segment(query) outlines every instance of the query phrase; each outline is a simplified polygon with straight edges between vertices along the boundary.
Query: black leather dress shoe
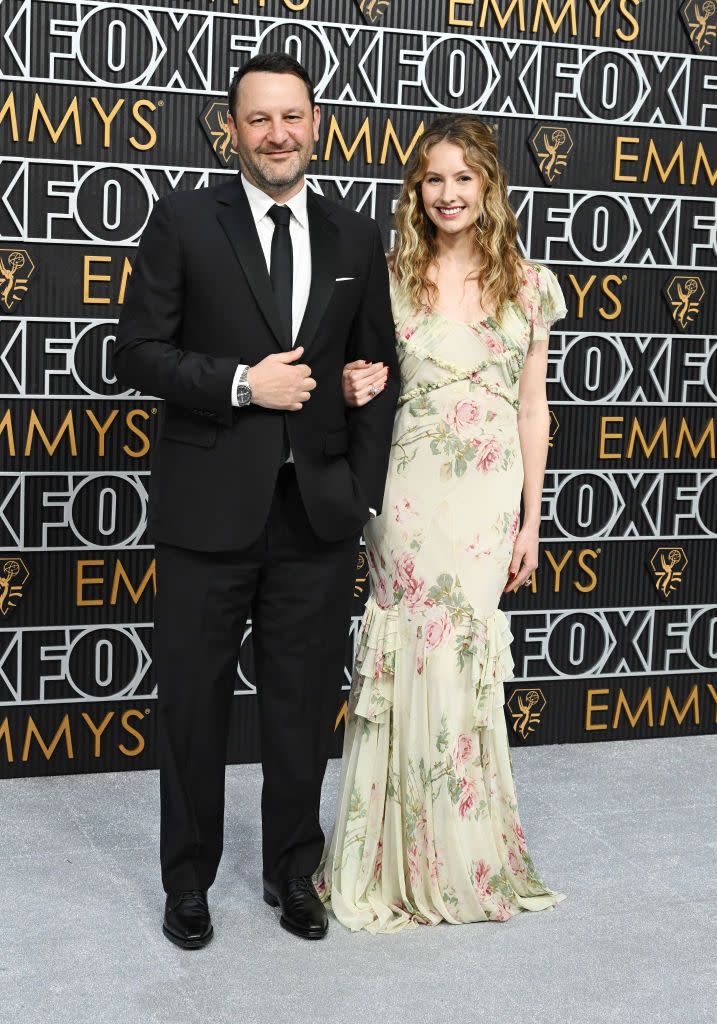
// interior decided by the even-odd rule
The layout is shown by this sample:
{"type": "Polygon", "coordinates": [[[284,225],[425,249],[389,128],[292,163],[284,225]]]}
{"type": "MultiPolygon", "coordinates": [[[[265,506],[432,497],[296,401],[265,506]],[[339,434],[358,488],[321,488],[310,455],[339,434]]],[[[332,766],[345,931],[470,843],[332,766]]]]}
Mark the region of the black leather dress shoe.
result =
{"type": "Polygon", "coordinates": [[[328,932],[328,916],[326,910],[318,896],[310,877],[301,876],[277,882],[264,881],[264,900],[271,906],[281,908],[280,925],[300,938],[311,939],[322,939],[328,932]]]}
{"type": "Polygon", "coordinates": [[[197,949],[206,946],[213,936],[213,929],[207,901],[206,891],[198,890],[167,894],[163,926],[163,933],[172,942],[183,949],[197,949]]]}

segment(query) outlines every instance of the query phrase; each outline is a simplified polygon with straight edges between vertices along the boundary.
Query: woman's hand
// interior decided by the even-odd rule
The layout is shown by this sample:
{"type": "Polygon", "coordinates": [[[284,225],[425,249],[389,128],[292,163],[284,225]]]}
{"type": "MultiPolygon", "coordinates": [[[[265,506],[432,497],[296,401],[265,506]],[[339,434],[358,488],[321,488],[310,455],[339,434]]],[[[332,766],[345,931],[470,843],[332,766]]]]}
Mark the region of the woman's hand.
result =
{"type": "Polygon", "coordinates": [[[358,360],[347,364],[344,368],[342,378],[342,387],[345,402],[347,406],[358,407],[365,405],[384,389],[388,378],[389,370],[383,363],[371,363],[364,360],[358,360]]]}
{"type": "Polygon", "coordinates": [[[524,525],[518,534],[515,541],[511,563],[509,569],[509,578],[503,592],[517,592],[519,587],[531,580],[532,574],[538,565],[539,536],[537,527],[532,527],[524,525]]]}

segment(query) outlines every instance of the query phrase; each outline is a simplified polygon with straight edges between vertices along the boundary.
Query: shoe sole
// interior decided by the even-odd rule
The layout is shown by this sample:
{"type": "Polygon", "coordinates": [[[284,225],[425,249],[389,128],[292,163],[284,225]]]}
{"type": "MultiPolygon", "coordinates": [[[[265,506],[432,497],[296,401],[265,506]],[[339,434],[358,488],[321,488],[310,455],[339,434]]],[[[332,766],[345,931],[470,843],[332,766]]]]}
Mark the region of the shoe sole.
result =
{"type": "Polygon", "coordinates": [[[214,932],[212,927],[206,936],[198,939],[193,939],[185,940],[178,937],[163,925],[162,928],[163,933],[168,940],[178,947],[183,949],[190,950],[199,949],[204,947],[212,940],[214,932]]]}
{"type": "MultiPolygon", "coordinates": [[[[294,927],[282,914],[280,917],[280,926],[297,937],[309,940],[319,940],[325,938],[328,931],[328,927],[322,932],[310,932],[294,927]]],[[[272,894],[264,889],[263,897],[265,902],[270,906],[275,908],[280,906],[280,901],[272,894]]]]}

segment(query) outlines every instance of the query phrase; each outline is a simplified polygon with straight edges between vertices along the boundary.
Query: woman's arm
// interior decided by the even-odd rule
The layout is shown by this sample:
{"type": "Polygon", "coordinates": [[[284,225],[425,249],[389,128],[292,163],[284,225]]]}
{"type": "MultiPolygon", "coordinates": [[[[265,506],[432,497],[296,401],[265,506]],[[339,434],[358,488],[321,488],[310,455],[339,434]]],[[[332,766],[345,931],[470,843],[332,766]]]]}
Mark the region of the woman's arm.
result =
{"type": "Polygon", "coordinates": [[[546,333],[535,337],[529,349],[519,383],[519,398],[518,429],[524,469],[523,500],[524,512],[522,526],[516,539],[510,569],[512,577],[505,589],[514,592],[529,579],[538,565],[538,556],[541,501],[549,438],[550,420],[546,389],[548,338],[546,333]]]}

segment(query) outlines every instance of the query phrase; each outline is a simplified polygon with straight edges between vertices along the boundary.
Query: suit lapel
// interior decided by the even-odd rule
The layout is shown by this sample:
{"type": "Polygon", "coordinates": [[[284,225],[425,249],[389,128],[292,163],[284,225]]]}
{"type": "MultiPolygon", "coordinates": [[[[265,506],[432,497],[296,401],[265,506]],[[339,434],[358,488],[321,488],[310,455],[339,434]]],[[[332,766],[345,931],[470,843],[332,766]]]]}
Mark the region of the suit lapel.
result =
{"type": "Polygon", "coordinates": [[[335,273],[338,245],[338,234],[336,226],[323,212],[310,189],[307,198],[307,211],[311,252],[312,273],[310,290],[306,309],[296,339],[296,345],[303,345],[306,349],[314,337],[333,293],[335,285],[335,273]]]}
{"type": "MultiPolygon", "coordinates": [[[[237,180],[229,183],[220,189],[217,196],[219,222],[227,237],[243,270],[258,306],[278,344],[285,348],[279,315],[264,255],[246,194],[237,175],[237,180]]],[[[307,205],[312,270],[310,290],[306,308],[297,336],[296,345],[307,347],[315,335],[334,290],[338,239],[336,226],[324,213],[309,189],[307,205]]]]}
{"type": "Polygon", "coordinates": [[[219,223],[226,234],[246,277],[260,311],[280,347],[286,348],[277,307],[264,255],[249,204],[239,176],[236,180],[222,187],[217,194],[219,223]]]}

